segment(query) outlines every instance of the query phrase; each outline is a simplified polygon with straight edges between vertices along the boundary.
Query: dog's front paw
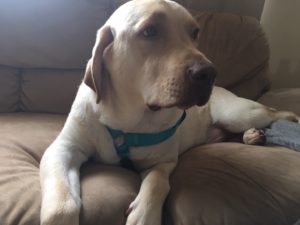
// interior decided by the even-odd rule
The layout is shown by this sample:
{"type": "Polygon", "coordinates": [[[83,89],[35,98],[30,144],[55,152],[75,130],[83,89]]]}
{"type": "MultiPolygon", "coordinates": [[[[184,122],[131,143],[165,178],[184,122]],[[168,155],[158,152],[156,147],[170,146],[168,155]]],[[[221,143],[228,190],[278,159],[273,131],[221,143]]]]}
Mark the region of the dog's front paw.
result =
{"type": "Polygon", "coordinates": [[[62,202],[54,204],[47,204],[47,206],[43,206],[42,208],[41,217],[41,225],[79,225],[79,218],[80,206],[77,205],[71,198],[70,200],[66,202],[62,202]]]}
{"type": "Polygon", "coordinates": [[[128,216],[127,220],[126,225],[161,225],[161,208],[160,206],[154,207],[155,206],[150,206],[150,204],[145,203],[143,204],[136,199],[136,200],[131,203],[127,212],[128,216]]]}
{"type": "Polygon", "coordinates": [[[277,111],[276,114],[275,113],[277,119],[282,119],[287,120],[293,122],[300,123],[300,117],[296,114],[292,112],[288,111],[277,111]]]}

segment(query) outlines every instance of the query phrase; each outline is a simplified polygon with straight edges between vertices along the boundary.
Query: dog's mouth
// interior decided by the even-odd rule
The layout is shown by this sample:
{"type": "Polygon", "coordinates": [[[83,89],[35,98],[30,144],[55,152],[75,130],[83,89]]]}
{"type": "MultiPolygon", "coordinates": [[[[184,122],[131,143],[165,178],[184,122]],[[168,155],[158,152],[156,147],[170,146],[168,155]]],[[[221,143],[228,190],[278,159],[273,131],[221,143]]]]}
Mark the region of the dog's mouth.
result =
{"type": "Polygon", "coordinates": [[[147,104],[148,109],[154,112],[158,111],[164,108],[168,108],[177,107],[183,110],[186,110],[194,106],[199,106],[199,107],[203,106],[207,104],[210,98],[212,91],[213,87],[211,87],[206,90],[200,94],[190,93],[181,98],[177,99],[174,99],[174,98],[169,101],[162,102],[158,103],[151,103],[147,104]]]}
{"type": "Polygon", "coordinates": [[[156,112],[154,111],[158,111],[162,109],[162,107],[158,105],[154,104],[149,104],[147,105],[150,110],[156,112]]]}

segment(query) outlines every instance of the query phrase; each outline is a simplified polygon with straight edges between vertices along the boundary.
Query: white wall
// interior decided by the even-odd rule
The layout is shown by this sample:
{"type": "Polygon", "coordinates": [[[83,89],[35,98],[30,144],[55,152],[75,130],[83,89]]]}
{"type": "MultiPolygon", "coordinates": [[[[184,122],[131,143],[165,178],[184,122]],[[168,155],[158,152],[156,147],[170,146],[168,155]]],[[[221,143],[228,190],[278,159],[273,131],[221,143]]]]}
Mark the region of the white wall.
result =
{"type": "Polygon", "coordinates": [[[273,88],[290,87],[300,87],[300,0],[266,0],[263,14],[261,20],[263,26],[270,44],[271,52],[271,61],[270,61],[272,85],[273,88]]]}

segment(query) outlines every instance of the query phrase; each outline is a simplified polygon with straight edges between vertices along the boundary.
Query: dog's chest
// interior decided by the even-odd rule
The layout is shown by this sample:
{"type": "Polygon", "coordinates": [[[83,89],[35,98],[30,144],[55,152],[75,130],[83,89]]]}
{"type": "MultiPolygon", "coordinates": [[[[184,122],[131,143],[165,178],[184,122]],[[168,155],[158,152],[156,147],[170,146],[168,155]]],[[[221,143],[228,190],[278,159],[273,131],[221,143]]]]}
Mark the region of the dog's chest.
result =
{"type": "MultiPolygon", "coordinates": [[[[145,169],[150,167],[155,164],[167,161],[172,161],[177,159],[179,146],[179,134],[176,132],[172,137],[160,143],[149,146],[137,147],[129,147],[128,156],[138,169],[145,169]]],[[[106,127],[99,123],[91,123],[86,126],[86,130],[94,148],[92,157],[96,161],[106,164],[113,164],[117,165],[122,158],[117,152],[115,145],[118,140],[114,140],[106,127]]]]}
{"type": "MultiPolygon", "coordinates": [[[[157,163],[161,163],[167,161],[171,161],[176,160],[178,155],[179,145],[178,138],[178,134],[175,134],[174,136],[167,140],[161,143],[149,146],[137,147],[128,147],[128,156],[138,169],[145,169],[150,167],[157,163]]],[[[93,137],[96,148],[95,154],[93,156],[96,161],[107,164],[118,164],[122,157],[118,153],[113,139],[105,127],[100,129],[99,130],[102,136],[98,135],[93,137]]]]}
{"type": "Polygon", "coordinates": [[[204,107],[193,107],[188,110],[186,119],[182,125],[179,130],[180,134],[180,145],[179,154],[180,154],[189,149],[195,146],[203,144],[207,142],[209,128],[210,128],[212,123],[209,108],[208,106],[204,107]]]}
{"type": "MultiPolygon", "coordinates": [[[[128,157],[139,167],[144,167],[146,168],[155,164],[163,162],[176,160],[179,154],[194,146],[205,143],[207,136],[207,131],[211,122],[205,109],[203,112],[198,109],[193,107],[195,109],[187,110],[187,116],[185,120],[173,136],[162,142],[154,145],[141,147],[130,147],[128,157]]],[[[89,126],[89,134],[95,146],[94,158],[98,161],[108,164],[118,164],[120,158],[115,147],[115,140],[114,140],[106,127],[98,123],[91,123],[89,126]]]]}

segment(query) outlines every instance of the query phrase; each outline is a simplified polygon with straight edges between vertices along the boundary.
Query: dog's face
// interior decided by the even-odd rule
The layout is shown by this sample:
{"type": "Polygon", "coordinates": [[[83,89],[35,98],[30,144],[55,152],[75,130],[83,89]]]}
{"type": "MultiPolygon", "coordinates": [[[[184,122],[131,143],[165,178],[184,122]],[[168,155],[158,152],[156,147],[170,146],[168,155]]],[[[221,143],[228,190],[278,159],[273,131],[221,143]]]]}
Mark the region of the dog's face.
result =
{"type": "Polygon", "coordinates": [[[212,64],[197,48],[197,41],[199,33],[199,28],[196,22],[186,10],[175,2],[163,0],[134,0],[121,6],[98,32],[97,39],[93,52],[93,56],[88,65],[84,82],[98,94],[98,102],[104,100],[111,95],[115,95],[115,99],[133,101],[148,109],[155,110],[172,107],[187,108],[194,105],[203,105],[207,103],[212,89],[216,73],[212,64]]]}

